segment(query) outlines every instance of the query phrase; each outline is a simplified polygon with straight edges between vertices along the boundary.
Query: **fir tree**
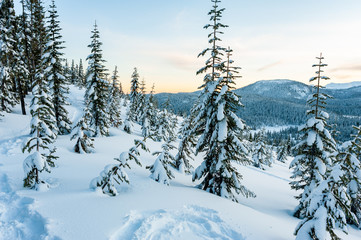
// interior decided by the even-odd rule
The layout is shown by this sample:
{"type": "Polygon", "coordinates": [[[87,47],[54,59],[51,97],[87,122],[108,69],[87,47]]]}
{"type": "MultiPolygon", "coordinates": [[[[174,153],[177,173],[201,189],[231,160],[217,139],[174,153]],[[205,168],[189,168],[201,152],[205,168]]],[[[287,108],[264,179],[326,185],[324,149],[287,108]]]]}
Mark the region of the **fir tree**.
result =
{"type": "Polygon", "coordinates": [[[88,108],[86,106],[83,112],[83,115],[79,121],[74,127],[72,132],[74,132],[73,137],[72,135],[71,140],[78,138],[77,139],[76,144],[74,147],[74,152],[82,154],[85,153],[89,153],[93,152],[94,144],[93,146],[93,142],[94,140],[90,136],[94,134],[93,129],[89,128],[89,124],[91,116],[91,114],[88,108]]]}
{"type": "Polygon", "coordinates": [[[79,64],[78,72],[79,86],[86,86],[85,78],[84,73],[84,68],[83,66],[82,59],[80,59],[79,64]]]}
{"type": "MultiPolygon", "coordinates": [[[[240,137],[245,127],[244,121],[235,114],[237,110],[243,106],[239,97],[233,91],[235,83],[234,81],[237,77],[239,67],[231,67],[233,62],[230,58],[232,50],[228,48],[227,53],[227,61],[220,64],[224,67],[224,77],[219,77],[217,81],[212,82],[214,98],[210,102],[211,106],[208,106],[206,117],[205,129],[200,138],[196,147],[196,152],[205,152],[205,157],[203,163],[194,171],[193,180],[199,179],[203,179],[199,187],[209,192],[232,200],[238,202],[237,194],[241,193],[244,197],[255,197],[255,194],[250,191],[240,183],[242,176],[231,163],[237,163],[247,165],[251,163],[247,156],[249,152],[240,137]]],[[[223,10],[217,10],[217,0],[214,0],[215,4],[213,12],[213,17],[219,19],[223,10]]],[[[199,122],[202,115],[197,115],[194,121],[199,122]]]]}
{"type": "Polygon", "coordinates": [[[113,74],[111,78],[112,84],[110,88],[110,92],[109,96],[108,105],[109,120],[112,126],[114,127],[118,127],[122,124],[121,113],[121,95],[119,89],[119,84],[117,67],[115,67],[113,74]]]}
{"type": "Polygon", "coordinates": [[[266,166],[270,167],[272,163],[271,158],[271,154],[269,150],[266,145],[265,140],[265,134],[263,129],[260,133],[255,136],[255,145],[253,151],[252,157],[254,166],[263,170],[265,170],[265,166],[266,166]]]}
{"type": "Polygon", "coordinates": [[[192,147],[196,146],[196,140],[194,135],[189,134],[189,133],[193,127],[191,124],[192,124],[192,116],[188,116],[190,117],[185,118],[183,122],[179,131],[179,135],[181,136],[181,140],[178,147],[178,152],[175,158],[175,168],[181,172],[185,172],[185,173],[189,174],[193,168],[194,167],[190,164],[190,160],[194,160],[192,156],[193,152],[192,147]]]}
{"type": "Polygon", "coordinates": [[[0,111],[11,112],[12,107],[17,103],[16,98],[13,79],[12,74],[14,60],[14,54],[15,54],[13,46],[15,41],[13,34],[15,22],[16,21],[15,17],[14,4],[12,0],[3,0],[0,4],[0,68],[0,111]]]}
{"type": "Polygon", "coordinates": [[[171,143],[171,139],[168,138],[164,144],[162,144],[162,151],[157,151],[152,154],[157,156],[157,157],[153,165],[145,167],[150,170],[151,173],[150,178],[158,182],[168,185],[170,184],[170,180],[175,177],[174,176],[172,172],[170,167],[174,164],[175,159],[174,157],[170,152],[170,150],[176,149],[175,148],[171,143]]]}
{"type": "Polygon", "coordinates": [[[134,68],[134,71],[131,77],[131,89],[129,99],[130,97],[130,109],[129,107],[130,113],[130,117],[133,122],[137,122],[138,120],[138,112],[137,112],[139,105],[139,94],[140,96],[139,75],[137,69],[138,68],[134,68]]]}
{"type": "Polygon", "coordinates": [[[71,122],[68,117],[68,112],[65,108],[65,106],[70,104],[67,101],[67,96],[66,96],[69,92],[68,83],[64,75],[61,63],[63,54],[61,51],[64,47],[61,45],[65,42],[61,40],[62,37],[60,33],[61,29],[59,25],[59,21],[57,20],[59,16],[57,12],[54,0],[53,0],[51,6],[50,4],[49,17],[47,31],[48,37],[50,41],[47,45],[47,49],[48,55],[45,60],[48,67],[46,68],[45,73],[48,80],[51,91],[52,99],[56,121],[56,124],[60,135],[69,134],[71,130],[71,122]]]}
{"type": "Polygon", "coordinates": [[[348,216],[348,221],[360,228],[361,218],[361,156],[361,126],[357,127],[353,126],[357,133],[353,138],[354,139],[343,144],[342,149],[337,156],[337,161],[341,166],[342,170],[345,172],[345,176],[343,180],[344,184],[347,188],[347,193],[349,194],[351,201],[351,212],[355,215],[356,221],[351,217],[348,216]]]}
{"type": "Polygon", "coordinates": [[[131,134],[133,131],[133,123],[131,119],[130,113],[130,109],[129,106],[126,113],[126,117],[124,122],[123,129],[126,133],[131,134]]]}
{"type": "MultiPolygon", "coordinates": [[[[23,165],[26,176],[24,180],[24,187],[35,189],[38,189],[40,185],[46,184],[45,181],[41,180],[38,174],[43,171],[50,171],[50,167],[54,166],[53,160],[58,158],[54,156],[55,149],[50,150],[49,145],[55,141],[56,137],[57,128],[51,100],[48,94],[48,87],[47,79],[44,75],[44,65],[37,72],[35,76],[35,85],[33,88],[33,97],[31,101],[30,112],[32,116],[31,125],[31,137],[23,149],[23,151],[33,152],[30,156],[26,158],[23,165]]],[[[42,61],[46,59],[47,54],[44,52],[42,61]]]]}
{"type": "Polygon", "coordinates": [[[312,66],[318,68],[316,77],[312,77],[310,81],[317,80],[316,91],[308,100],[308,104],[311,109],[306,113],[309,117],[307,123],[298,129],[303,135],[300,142],[296,145],[297,155],[291,163],[290,167],[294,169],[291,177],[298,180],[291,182],[291,188],[303,191],[297,198],[299,202],[294,215],[303,219],[297,227],[295,231],[296,239],[339,239],[333,229],[338,227],[347,233],[346,222],[346,216],[352,216],[350,209],[350,200],[343,183],[344,173],[341,168],[340,164],[335,163],[336,143],[328,130],[328,126],[326,122],[328,115],[323,109],[325,108],[326,100],[329,96],[320,92],[320,79],[326,80],[330,79],[325,76],[321,76],[322,68],[328,66],[321,61],[324,59],[321,54],[319,58],[319,63],[312,66]]]}
{"type": "Polygon", "coordinates": [[[143,141],[139,140],[134,140],[134,146],[127,151],[121,153],[119,157],[114,159],[119,163],[115,164],[111,164],[106,166],[99,176],[93,179],[90,184],[90,188],[93,189],[100,188],[103,193],[112,196],[118,195],[118,192],[115,186],[120,185],[122,181],[128,184],[130,183],[127,173],[125,172],[125,168],[130,169],[129,161],[134,161],[137,165],[142,166],[139,158],[140,154],[139,149],[140,148],[145,151],[149,151],[145,144],[146,139],[143,139],[143,141]]]}
{"type": "Polygon", "coordinates": [[[87,104],[92,116],[91,118],[90,127],[94,129],[95,133],[94,137],[95,136],[108,136],[109,120],[109,114],[105,111],[107,110],[108,92],[108,83],[105,79],[105,72],[106,70],[103,64],[105,61],[102,57],[101,43],[99,39],[99,33],[96,22],[91,37],[92,41],[91,44],[87,47],[91,48],[91,54],[87,58],[89,65],[88,70],[87,87],[85,95],[85,101],[87,104]]]}

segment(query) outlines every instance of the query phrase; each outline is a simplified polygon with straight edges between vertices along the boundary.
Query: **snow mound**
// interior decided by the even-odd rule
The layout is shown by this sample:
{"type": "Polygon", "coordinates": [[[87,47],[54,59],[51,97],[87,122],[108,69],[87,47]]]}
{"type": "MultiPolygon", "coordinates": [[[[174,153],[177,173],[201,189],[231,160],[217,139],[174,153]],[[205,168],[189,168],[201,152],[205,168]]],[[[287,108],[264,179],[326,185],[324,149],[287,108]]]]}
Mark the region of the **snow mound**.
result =
{"type": "Polygon", "coordinates": [[[30,198],[26,197],[22,197],[18,196],[15,192],[13,192],[9,185],[7,176],[4,174],[0,174],[0,239],[33,240],[57,240],[60,238],[50,236],[47,229],[48,225],[46,221],[38,212],[34,211],[32,205],[34,200],[30,198]]]}
{"type": "Polygon", "coordinates": [[[245,239],[241,234],[231,228],[220,218],[215,210],[191,205],[193,206],[186,206],[180,210],[159,210],[151,212],[145,212],[131,211],[129,215],[125,217],[124,225],[110,237],[110,240],[167,240],[171,239],[174,240],[191,239],[196,240],[200,239],[217,240],[240,240],[245,239]]]}

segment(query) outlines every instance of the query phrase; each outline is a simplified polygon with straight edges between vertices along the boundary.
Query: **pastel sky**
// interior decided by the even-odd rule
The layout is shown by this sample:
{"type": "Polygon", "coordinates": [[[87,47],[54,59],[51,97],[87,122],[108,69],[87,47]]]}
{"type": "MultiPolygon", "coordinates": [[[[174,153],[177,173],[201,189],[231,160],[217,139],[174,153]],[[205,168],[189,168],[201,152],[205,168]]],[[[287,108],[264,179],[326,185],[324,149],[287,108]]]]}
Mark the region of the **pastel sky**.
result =
{"type": "MultiPolygon", "coordinates": [[[[195,72],[203,65],[206,58],[197,59],[198,53],[208,46],[207,37],[208,31],[202,28],[209,20],[207,14],[212,5],[210,0],[83,0],[56,0],[66,47],[65,54],[69,60],[74,59],[78,62],[80,58],[84,60],[89,53],[90,32],[96,19],[99,29],[107,68],[112,71],[118,65],[119,75],[125,91],[129,91],[130,77],[135,66],[149,88],[155,82],[156,92],[184,92],[195,91],[202,83],[202,76],[196,76],[195,72]]],[[[237,81],[238,88],[259,80],[278,79],[290,79],[307,83],[309,78],[313,76],[315,70],[311,67],[316,61],[315,57],[322,51],[329,66],[325,71],[325,75],[329,76],[332,82],[340,82],[361,81],[361,0],[355,0],[233,0],[223,0],[220,5],[225,8],[222,23],[229,25],[222,37],[222,45],[233,47],[235,65],[242,67],[242,79],[237,81]]],[[[46,6],[50,5],[50,0],[44,0],[46,6]]]]}

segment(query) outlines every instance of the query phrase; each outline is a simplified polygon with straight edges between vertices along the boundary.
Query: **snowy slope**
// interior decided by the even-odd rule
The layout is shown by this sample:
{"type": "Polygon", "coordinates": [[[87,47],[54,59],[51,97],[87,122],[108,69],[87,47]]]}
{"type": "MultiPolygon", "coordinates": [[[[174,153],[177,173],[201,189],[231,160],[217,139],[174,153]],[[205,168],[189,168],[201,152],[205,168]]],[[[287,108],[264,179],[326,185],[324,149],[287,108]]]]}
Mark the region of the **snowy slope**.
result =
{"type": "MultiPolygon", "coordinates": [[[[135,134],[131,135],[116,129],[111,129],[111,136],[95,139],[95,154],[79,155],[71,151],[75,142],[70,142],[70,136],[60,136],[56,142],[58,155],[57,166],[46,176],[52,187],[48,191],[39,192],[22,188],[23,175],[22,164],[27,155],[21,152],[21,147],[29,132],[30,116],[21,116],[18,106],[14,114],[6,114],[0,125],[0,239],[34,239],[96,240],[107,239],[116,240],[139,239],[228,239],[240,240],[285,239],[294,239],[293,232],[300,219],[292,218],[292,211],[297,203],[293,197],[296,193],[290,190],[288,164],[275,163],[273,168],[264,171],[251,167],[238,166],[244,178],[243,183],[257,194],[257,198],[247,199],[241,198],[238,204],[195,188],[196,184],[191,181],[191,177],[176,173],[176,178],[169,187],[153,181],[149,177],[150,173],[144,167],[152,164],[156,158],[149,153],[141,151],[142,167],[132,164],[132,170],[128,170],[131,185],[122,185],[119,196],[109,197],[89,189],[89,182],[100,173],[107,164],[114,163],[113,158],[118,157],[120,153],[130,148],[134,139],[140,139],[140,126],[135,126],[135,134]]],[[[72,120],[76,121],[81,113],[83,92],[72,87],[70,99],[71,104],[68,108],[72,120]]],[[[344,239],[361,239],[361,231],[350,229],[350,236],[340,234],[344,239]]],[[[162,144],[150,141],[146,143],[151,152],[158,150],[162,144]]],[[[200,163],[202,157],[196,157],[195,166],[200,163]]]]}

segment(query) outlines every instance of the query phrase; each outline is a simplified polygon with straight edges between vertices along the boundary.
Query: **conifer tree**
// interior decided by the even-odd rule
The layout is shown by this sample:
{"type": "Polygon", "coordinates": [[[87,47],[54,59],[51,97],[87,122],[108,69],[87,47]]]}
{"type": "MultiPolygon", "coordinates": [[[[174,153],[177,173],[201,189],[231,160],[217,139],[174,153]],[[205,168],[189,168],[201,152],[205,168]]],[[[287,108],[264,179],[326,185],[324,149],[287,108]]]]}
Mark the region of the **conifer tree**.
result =
{"type": "Polygon", "coordinates": [[[349,194],[351,202],[351,212],[354,214],[357,221],[355,221],[350,217],[348,215],[348,221],[354,224],[359,228],[361,227],[361,126],[358,127],[354,126],[354,128],[357,132],[353,139],[343,144],[342,149],[337,156],[337,163],[341,164],[341,168],[345,173],[344,184],[347,188],[347,193],[349,194]]]}
{"type": "MultiPolygon", "coordinates": [[[[55,116],[51,100],[49,96],[47,79],[44,74],[45,63],[43,64],[39,70],[38,68],[35,77],[36,81],[33,88],[33,96],[31,101],[30,112],[32,116],[31,125],[31,137],[23,149],[23,151],[34,152],[26,158],[23,165],[26,176],[24,180],[24,187],[35,189],[38,189],[42,185],[47,185],[44,181],[40,179],[39,173],[43,171],[50,171],[50,167],[54,166],[53,160],[57,158],[54,154],[56,148],[50,149],[49,145],[55,142],[57,130],[55,116]]],[[[48,54],[44,52],[41,63],[44,63],[48,54]]]]}
{"type": "Polygon", "coordinates": [[[133,123],[131,117],[130,108],[129,106],[126,113],[126,117],[124,123],[123,129],[126,133],[131,134],[133,131],[133,123]]]}
{"type": "Polygon", "coordinates": [[[282,145],[278,147],[277,152],[277,160],[283,163],[285,163],[287,159],[288,154],[289,155],[287,142],[282,144],[280,144],[282,145]]]}
{"type": "Polygon", "coordinates": [[[57,20],[59,16],[57,12],[54,0],[50,6],[49,11],[49,17],[47,31],[48,37],[50,41],[49,44],[46,45],[48,54],[47,58],[45,60],[48,67],[45,70],[45,75],[48,80],[52,97],[56,122],[57,127],[60,135],[69,134],[71,130],[71,122],[68,117],[68,112],[65,108],[65,106],[70,104],[67,101],[67,94],[69,94],[68,82],[63,74],[63,71],[61,63],[63,54],[61,51],[64,47],[61,45],[65,42],[61,40],[62,37],[60,33],[61,29],[59,25],[59,21],[57,20]]]}
{"type": "Polygon", "coordinates": [[[196,154],[203,151],[205,155],[203,162],[195,171],[193,175],[193,180],[198,180],[202,179],[199,188],[214,194],[230,199],[238,202],[236,194],[240,193],[247,197],[255,195],[240,183],[241,175],[232,164],[234,162],[245,164],[251,164],[246,155],[247,151],[240,138],[239,132],[243,130],[245,126],[242,120],[235,115],[235,108],[242,106],[239,98],[232,91],[238,67],[231,67],[232,62],[228,57],[227,61],[223,61],[222,57],[226,53],[226,49],[218,45],[221,40],[218,36],[222,33],[221,28],[229,27],[220,22],[224,8],[219,8],[219,0],[211,0],[214,4],[212,9],[209,13],[211,23],[206,25],[205,29],[211,28],[212,32],[209,35],[209,42],[211,46],[202,51],[198,56],[203,56],[209,53],[210,57],[206,61],[205,66],[198,71],[197,74],[206,73],[204,80],[204,84],[200,87],[202,90],[197,104],[192,110],[194,126],[190,134],[195,134],[200,135],[196,149],[196,154]]]}
{"type": "Polygon", "coordinates": [[[89,153],[93,152],[94,145],[93,144],[94,139],[91,138],[91,135],[94,135],[93,131],[90,127],[89,129],[89,124],[91,116],[91,114],[86,104],[85,107],[83,111],[83,115],[78,122],[73,128],[73,133],[74,133],[71,138],[71,140],[78,138],[77,139],[76,144],[74,147],[74,152],[82,154],[85,153],[89,153]]]}
{"type": "Polygon", "coordinates": [[[82,59],[80,59],[79,64],[78,72],[79,86],[86,86],[85,78],[84,73],[84,68],[83,66],[82,59]]]}
{"type": "Polygon", "coordinates": [[[175,177],[174,176],[171,170],[171,165],[174,165],[175,158],[174,157],[170,152],[170,150],[172,150],[176,148],[171,144],[171,140],[169,137],[163,145],[162,143],[162,151],[158,151],[153,153],[152,155],[156,155],[157,157],[153,165],[145,167],[150,170],[151,173],[150,178],[158,182],[168,185],[170,184],[170,180],[175,177]]]}
{"type": "Polygon", "coordinates": [[[117,67],[115,66],[112,77],[111,78],[112,84],[110,88],[110,92],[109,96],[108,105],[109,120],[111,125],[114,127],[118,127],[122,124],[121,113],[121,97],[119,89],[119,84],[117,67]]]}
{"type": "Polygon", "coordinates": [[[15,22],[16,21],[15,17],[14,4],[12,0],[3,0],[0,4],[0,68],[0,111],[11,112],[12,107],[14,107],[17,102],[15,92],[13,79],[12,74],[14,59],[15,52],[14,51],[13,44],[15,41],[13,34],[15,22]]]}
{"type": "Polygon", "coordinates": [[[271,154],[266,145],[265,140],[265,134],[263,129],[260,133],[255,136],[255,145],[253,151],[252,157],[254,166],[263,170],[265,170],[265,166],[266,166],[270,167],[272,163],[271,158],[271,154]]]}
{"type": "Polygon", "coordinates": [[[171,139],[171,141],[175,141],[176,137],[175,129],[172,125],[172,113],[169,112],[169,99],[163,104],[163,108],[158,114],[158,120],[156,124],[157,128],[157,132],[155,135],[155,140],[159,142],[163,140],[166,141],[167,139],[171,139]]]}
{"type": "MultiPolygon", "coordinates": [[[[200,186],[204,190],[229,199],[233,201],[238,202],[237,194],[241,193],[244,197],[255,197],[255,194],[242,185],[240,181],[243,178],[236,168],[231,163],[237,163],[247,165],[251,163],[247,156],[248,151],[241,138],[241,134],[245,129],[245,122],[235,114],[238,108],[243,107],[239,97],[233,91],[235,83],[234,81],[237,77],[239,67],[232,67],[233,62],[230,58],[232,50],[228,48],[227,52],[227,61],[221,63],[222,66],[225,66],[223,75],[215,82],[214,91],[216,98],[212,101],[214,108],[209,109],[210,114],[206,123],[206,129],[199,140],[196,149],[197,152],[204,151],[206,155],[202,164],[194,171],[193,180],[204,178],[200,186]]],[[[215,13],[219,12],[215,10],[215,13]]]]}
{"type": "Polygon", "coordinates": [[[26,115],[25,101],[25,97],[27,92],[27,87],[28,89],[27,82],[29,73],[27,63],[25,47],[26,45],[25,43],[26,39],[21,29],[21,23],[22,19],[19,15],[14,22],[14,27],[12,32],[13,38],[15,41],[11,44],[13,45],[14,57],[12,65],[12,74],[13,80],[16,85],[16,89],[17,97],[20,102],[22,114],[26,115]]]}
{"type": "Polygon", "coordinates": [[[103,64],[106,60],[103,60],[101,46],[102,44],[99,39],[99,33],[96,22],[94,25],[94,30],[92,30],[91,43],[88,47],[91,48],[91,54],[87,58],[89,64],[88,71],[87,86],[85,94],[85,101],[87,104],[92,116],[91,118],[90,127],[94,129],[95,133],[94,136],[108,136],[109,120],[109,114],[105,111],[107,110],[108,92],[108,83],[105,79],[105,72],[106,70],[103,64]]]}
{"type": "Polygon", "coordinates": [[[196,140],[194,135],[189,134],[189,132],[193,128],[192,123],[192,116],[188,116],[190,117],[185,118],[183,122],[179,131],[179,135],[181,136],[181,140],[178,147],[178,152],[175,158],[175,168],[181,172],[185,172],[185,173],[189,174],[193,168],[194,167],[190,164],[190,160],[194,160],[192,156],[193,152],[192,147],[196,146],[196,140]]]}
{"type": "Polygon", "coordinates": [[[303,135],[300,142],[296,145],[297,155],[291,163],[290,167],[293,168],[293,173],[292,178],[297,179],[291,183],[291,188],[303,191],[296,198],[300,200],[294,215],[303,219],[297,227],[295,231],[296,239],[339,239],[334,230],[337,226],[347,233],[346,220],[347,215],[354,218],[350,210],[350,199],[342,180],[346,176],[339,163],[335,163],[336,149],[336,143],[328,130],[327,120],[329,116],[324,110],[326,104],[326,100],[329,96],[320,92],[321,87],[320,80],[328,80],[329,78],[321,75],[323,67],[328,66],[322,62],[323,59],[322,54],[316,58],[320,61],[312,67],[317,67],[316,76],[311,78],[310,81],[318,80],[315,86],[316,92],[309,98],[307,102],[311,109],[306,112],[309,117],[306,124],[300,127],[299,130],[303,135]]]}
{"type": "Polygon", "coordinates": [[[142,166],[139,157],[140,155],[139,148],[145,151],[149,152],[149,149],[145,146],[146,137],[142,140],[134,140],[134,146],[127,151],[121,153],[119,157],[114,159],[119,163],[115,164],[111,164],[106,166],[99,176],[93,179],[90,184],[90,188],[93,189],[100,188],[103,193],[110,196],[114,196],[119,195],[115,185],[120,185],[122,181],[128,184],[130,183],[127,173],[125,172],[125,168],[130,169],[129,161],[134,161],[137,165],[142,166]]]}
{"type": "Polygon", "coordinates": [[[138,117],[137,113],[139,101],[140,90],[139,81],[139,76],[137,68],[134,68],[134,72],[132,73],[131,80],[131,89],[129,97],[130,101],[130,109],[129,107],[130,113],[130,118],[133,122],[137,122],[138,121],[138,117]]]}
{"type": "Polygon", "coordinates": [[[75,65],[74,59],[72,59],[70,70],[70,83],[72,83],[74,85],[78,85],[78,81],[77,77],[78,75],[76,70],[75,65]]]}

